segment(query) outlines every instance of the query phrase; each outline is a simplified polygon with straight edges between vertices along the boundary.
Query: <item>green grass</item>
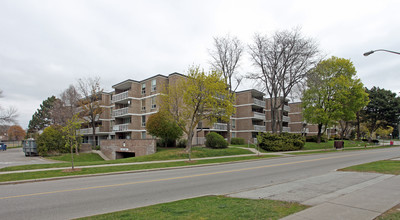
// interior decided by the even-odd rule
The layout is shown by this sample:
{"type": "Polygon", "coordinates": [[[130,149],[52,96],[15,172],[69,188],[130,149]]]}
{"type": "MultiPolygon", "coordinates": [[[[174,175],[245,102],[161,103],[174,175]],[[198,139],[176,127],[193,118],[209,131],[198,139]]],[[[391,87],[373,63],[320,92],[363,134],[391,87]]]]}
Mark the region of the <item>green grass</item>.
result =
{"type": "Polygon", "coordinates": [[[82,175],[117,172],[124,171],[142,170],[147,169],[161,168],[174,167],[189,166],[205,164],[216,163],[230,162],[237,161],[250,160],[261,159],[265,158],[278,157],[275,155],[263,155],[259,156],[253,155],[252,156],[248,156],[228,158],[210,159],[204,160],[200,160],[189,162],[185,161],[148,164],[125,165],[115,166],[98,167],[92,168],[83,168],[79,171],[71,172],[64,172],[61,170],[39,171],[19,173],[4,174],[0,174],[0,182],[12,181],[34,179],[69,176],[82,175]]]}
{"type": "MultiPolygon", "coordinates": [[[[99,161],[103,161],[105,160],[98,155],[99,154],[93,153],[81,153],[78,155],[74,154],[74,162],[84,162],[99,161]]],[[[71,155],[69,154],[65,154],[58,156],[48,157],[48,159],[63,161],[70,162],[71,160],[71,155]]]]}
{"type": "Polygon", "coordinates": [[[253,144],[248,144],[250,145],[244,144],[246,145],[230,145],[229,147],[233,148],[237,147],[252,148],[259,150],[259,152],[263,153],[267,153],[269,152],[261,148],[258,148],[257,145],[253,144]]]}
{"type": "MultiPolygon", "coordinates": [[[[99,165],[104,164],[110,164],[127,163],[136,162],[155,161],[166,160],[183,159],[187,159],[188,155],[183,148],[159,148],[155,154],[147,155],[143,156],[120,159],[116,160],[102,161],[88,161],[74,162],[75,166],[99,165]]],[[[199,147],[193,147],[191,157],[194,158],[198,158],[211,157],[222,156],[252,154],[249,150],[237,148],[216,149],[212,149],[199,147]]],[[[70,166],[70,163],[54,163],[52,164],[38,164],[15,166],[7,167],[0,169],[0,171],[8,171],[25,170],[36,169],[53,168],[66,167],[70,166]]]]}
{"type": "Polygon", "coordinates": [[[185,219],[189,220],[194,219],[200,219],[204,220],[209,219],[279,219],[307,208],[306,206],[295,203],[279,201],[265,200],[257,200],[237,198],[232,198],[221,196],[205,196],[196,198],[182,200],[139,208],[127,210],[83,218],[81,219],[133,219],[137,220],[158,219],[185,219]]]}
{"type": "Polygon", "coordinates": [[[381,160],[383,161],[379,161],[358,165],[349,167],[339,170],[342,171],[347,171],[366,172],[372,172],[379,173],[396,175],[400,175],[400,161],[396,160],[381,160]]]}
{"type": "MultiPolygon", "coordinates": [[[[334,147],[334,142],[333,140],[331,141],[318,143],[312,142],[306,142],[305,146],[304,146],[303,150],[307,150],[326,149],[333,149],[334,147]]],[[[366,142],[358,141],[354,141],[344,140],[344,148],[362,147],[365,146],[366,143],[368,147],[369,146],[372,144],[366,142]]]]}
{"type": "Polygon", "coordinates": [[[19,146],[8,147],[7,145],[7,149],[20,148],[22,148],[22,145],[17,145],[19,146]]]}
{"type": "Polygon", "coordinates": [[[396,206],[384,213],[380,216],[377,217],[376,220],[399,220],[400,218],[400,204],[399,204],[396,206]]]}
{"type": "MultiPolygon", "coordinates": [[[[291,153],[287,153],[287,154],[294,155],[302,155],[311,154],[328,153],[340,152],[343,150],[330,149],[326,149],[328,150],[313,151],[295,152],[291,153]]],[[[347,151],[364,150],[381,149],[388,148],[397,147],[399,146],[380,146],[378,147],[357,148],[354,148],[356,147],[350,148],[344,148],[343,151],[347,151]]]]}

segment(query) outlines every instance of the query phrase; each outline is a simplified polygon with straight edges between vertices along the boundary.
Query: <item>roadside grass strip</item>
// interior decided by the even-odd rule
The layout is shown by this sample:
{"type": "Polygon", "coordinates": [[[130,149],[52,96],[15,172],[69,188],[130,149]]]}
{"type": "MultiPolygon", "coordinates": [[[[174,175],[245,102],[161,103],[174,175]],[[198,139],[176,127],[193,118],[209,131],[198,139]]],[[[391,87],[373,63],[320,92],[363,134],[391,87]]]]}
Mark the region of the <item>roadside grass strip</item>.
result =
{"type": "Polygon", "coordinates": [[[269,219],[279,219],[303,210],[309,207],[297,203],[289,202],[266,200],[262,199],[258,200],[224,197],[226,196],[204,196],[201,197],[176,201],[139,208],[104,214],[83,218],[89,220],[96,219],[133,219],[137,220],[158,219],[185,219],[189,220],[194,219],[269,219]]]}
{"type": "Polygon", "coordinates": [[[341,169],[339,170],[342,171],[347,171],[366,172],[370,172],[388,174],[396,175],[400,175],[400,161],[398,160],[381,160],[383,161],[379,161],[358,165],[349,167],[341,169]]]}
{"type": "MultiPolygon", "coordinates": [[[[126,163],[141,162],[154,161],[167,160],[184,159],[188,159],[188,155],[183,148],[158,148],[155,154],[148,155],[121,159],[104,161],[102,158],[90,156],[86,157],[85,154],[75,155],[73,157],[78,159],[74,161],[74,166],[88,166],[92,165],[113,164],[126,163]],[[81,156],[84,159],[79,159],[81,156]]],[[[246,154],[254,155],[251,151],[244,149],[237,148],[217,149],[212,149],[200,147],[192,148],[191,158],[197,158],[214,157],[221,156],[244,155],[246,154]]],[[[0,173],[3,171],[7,171],[28,170],[39,169],[68,167],[72,164],[69,162],[65,162],[61,163],[41,164],[36,164],[16,166],[5,167],[0,169],[0,173]]],[[[65,155],[54,157],[49,157],[49,159],[65,161],[70,161],[70,154],[65,154],[65,155]]]]}
{"type": "Polygon", "coordinates": [[[397,147],[399,146],[386,146],[370,147],[372,146],[364,148],[363,147],[359,148],[358,147],[346,148],[346,147],[341,150],[332,149],[332,148],[326,150],[314,151],[292,152],[294,153],[286,152],[285,153],[285,154],[294,155],[302,155],[311,154],[328,153],[341,152],[342,150],[345,151],[365,150],[381,149],[397,147]]]}
{"type": "Polygon", "coordinates": [[[400,204],[399,204],[396,206],[384,213],[380,216],[377,217],[376,220],[399,220],[400,218],[400,204]]]}
{"type": "Polygon", "coordinates": [[[236,157],[201,160],[193,160],[190,162],[186,161],[172,162],[157,163],[145,164],[125,165],[117,166],[110,166],[90,168],[82,168],[79,170],[72,172],[63,172],[63,170],[59,170],[39,171],[18,173],[2,174],[0,176],[0,182],[14,181],[23,180],[31,180],[56,177],[74,176],[95,174],[110,173],[116,172],[131,171],[153,169],[159,168],[178,167],[199,165],[206,164],[218,163],[260,159],[275,157],[279,157],[276,155],[265,155],[257,156],[253,155],[253,156],[236,157]]]}

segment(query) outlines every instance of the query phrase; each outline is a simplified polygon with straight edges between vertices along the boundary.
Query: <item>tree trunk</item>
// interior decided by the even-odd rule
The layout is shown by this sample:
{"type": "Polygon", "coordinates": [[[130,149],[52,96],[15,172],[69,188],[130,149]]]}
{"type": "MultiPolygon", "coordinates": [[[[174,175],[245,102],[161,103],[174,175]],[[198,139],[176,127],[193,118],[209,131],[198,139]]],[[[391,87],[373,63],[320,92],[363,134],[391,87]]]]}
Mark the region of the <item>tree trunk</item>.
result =
{"type": "Polygon", "coordinates": [[[231,127],[230,120],[229,121],[227,124],[227,140],[229,146],[231,143],[231,132],[230,131],[231,127]]]}
{"type": "Polygon", "coordinates": [[[71,139],[70,143],[71,157],[71,162],[72,170],[74,170],[74,164],[73,151],[73,147],[74,149],[73,145],[73,141],[71,139]]]}
{"type": "Polygon", "coordinates": [[[322,124],[318,124],[318,130],[317,139],[317,143],[320,143],[321,142],[322,130],[322,124]]]}
{"type": "Polygon", "coordinates": [[[190,162],[191,160],[191,152],[192,144],[193,136],[193,132],[194,131],[190,130],[188,135],[188,139],[186,149],[185,149],[188,154],[189,160],[190,162]]]}

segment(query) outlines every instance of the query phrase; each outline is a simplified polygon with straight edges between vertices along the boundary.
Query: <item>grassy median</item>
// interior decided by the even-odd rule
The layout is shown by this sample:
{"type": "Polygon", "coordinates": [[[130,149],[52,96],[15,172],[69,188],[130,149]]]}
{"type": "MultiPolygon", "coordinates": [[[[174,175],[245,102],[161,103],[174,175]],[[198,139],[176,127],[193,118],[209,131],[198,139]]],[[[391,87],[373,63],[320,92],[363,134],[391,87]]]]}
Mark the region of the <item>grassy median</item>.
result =
{"type": "Polygon", "coordinates": [[[22,180],[39,179],[55,177],[73,176],[94,174],[109,173],[127,171],[144,170],[149,169],[162,168],[175,167],[190,166],[206,164],[218,163],[239,161],[260,159],[274,157],[278,157],[275,155],[264,155],[260,156],[252,155],[254,156],[249,156],[226,158],[213,159],[199,160],[193,160],[190,162],[186,161],[145,164],[126,165],[112,166],[89,168],[83,168],[77,171],[71,172],[66,172],[62,170],[39,171],[18,173],[4,174],[0,174],[0,182],[15,181],[22,180]]]}
{"type": "MultiPolygon", "coordinates": [[[[157,161],[166,160],[183,159],[187,159],[188,155],[183,148],[158,148],[156,153],[154,154],[136,157],[126,158],[122,159],[105,161],[97,155],[98,156],[91,156],[88,154],[81,154],[78,156],[74,155],[75,159],[75,166],[82,166],[95,165],[108,164],[129,163],[136,162],[157,161]]],[[[216,149],[212,149],[200,147],[193,147],[191,157],[194,158],[200,158],[211,157],[224,156],[254,154],[248,150],[244,149],[236,148],[216,149]]],[[[38,164],[15,166],[7,167],[0,169],[0,173],[4,171],[31,170],[36,169],[52,168],[69,167],[71,162],[61,162],[63,163],[42,164],[38,164]]],[[[70,161],[70,154],[54,157],[49,157],[49,159],[65,161],[70,161]]]]}
{"type": "Polygon", "coordinates": [[[396,175],[400,175],[400,161],[398,160],[381,160],[383,161],[379,161],[358,165],[349,167],[339,170],[342,171],[347,171],[366,172],[372,172],[379,173],[396,175]]]}
{"type": "Polygon", "coordinates": [[[161,204],[111,213],[83,218],[88,220],[95,219],[133,219],[137,220],[158,219],[213,219],[279,219],[307,208],[306,206],[295,203],[279,201],[265,200],[257,200],[237,198],[232,198],[221,196],[206,196],[161,204]]]}

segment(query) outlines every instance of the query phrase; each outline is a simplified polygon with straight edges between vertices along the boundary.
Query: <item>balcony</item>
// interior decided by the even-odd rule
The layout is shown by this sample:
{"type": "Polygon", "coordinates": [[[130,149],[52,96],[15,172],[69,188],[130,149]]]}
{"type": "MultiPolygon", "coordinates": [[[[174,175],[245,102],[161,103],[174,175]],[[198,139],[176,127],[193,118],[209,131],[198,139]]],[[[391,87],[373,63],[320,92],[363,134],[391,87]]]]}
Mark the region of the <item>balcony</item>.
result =
{"type": "Polygon", "coordinates": [[[290,112],[291,108],[290,110],[290,106],[286,105],[284,105],[283,108],[284,111],[289,112],[290,112]]]}
{"type": "MultiPolygon", "coordinates": [[[[79,134],[84,135],[93,134],[93,129],[91,128],[85,128],[83,129],[79,129],[79,134]]],[[[99,129],[100,131],[99,127],[96,127],[95,129],[95,133],[99,133],[99,129]]]]}
{"type": "Polygon", "coordinates": [[[265,114],[257,112],[253,112],[253,117],[257,119],[264,120],[265,120],[265,114]]]}
{"type": "Polygon", "coordinates": [[[217,130],[222,130],[226,131],[227,129],[227,124],[223,123],[214,123],[212,129],[217,130]]]}
{"type": "Polygon", "coordinates": [[[260,107],[265,108],[266,104],[266,102],[265,101],[254,98],[253,99],[253,104],[260,107]]]}
{"type": "Polygon", "coordinates": [[[129,124],[131,123],[125,123],[127,124],[122,124],[114,125],[113,127],[113,131],[116,132],[120,132],[127,131],[129,128],[129,124]]]}
{"type": "Polygon", "coordinates": [[[291,130],[290,127],[283,127],[282,130],[282,132],[288,132],[288,134],[291,130]]]}
{"type": "Polygon", "coordinates": [[[124,107],[126,108],[117,109],[112,111],[112,117],[117,117],[127,115],[129,112],[129,107],[124,107]]]}
{"type": "Polygon", "coordinates": [[[266,132],[266,127],[261,125],[254,125],[254,130],[258,132],[266,132]]]}
{"type": "Polygon", "coordinates": [[[287,122],[290,123],[291,121],[289,116],[282,116],[282,120],[283,122],[287,122]]]}
{"type": "Polygon", "coordinates": [[[129,91],[127,91],[117,94],[113,95],[112,98],[112,103],[114,103],[128,99],[129,95],[129,91]]]}

